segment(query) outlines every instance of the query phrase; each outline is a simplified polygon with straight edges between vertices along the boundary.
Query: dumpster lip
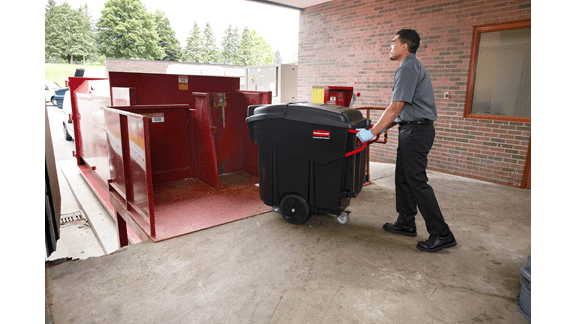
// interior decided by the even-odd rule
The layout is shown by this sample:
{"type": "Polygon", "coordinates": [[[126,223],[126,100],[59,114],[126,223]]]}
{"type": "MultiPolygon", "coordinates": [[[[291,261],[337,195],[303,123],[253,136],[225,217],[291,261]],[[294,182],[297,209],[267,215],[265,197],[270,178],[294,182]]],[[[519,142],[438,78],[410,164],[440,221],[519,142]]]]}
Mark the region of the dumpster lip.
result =
{"type": "Polygon", "coordinates": [[[159,104],[154,105],[138,105],[116,106],[103,106],[99,108],[120,114],[127,115],[138,116],[142,116],[142,114],[131,111],[137,109],[147,110],[162,109],[189,109],[189,104],[164,104],[166,105],[159,104]]]}

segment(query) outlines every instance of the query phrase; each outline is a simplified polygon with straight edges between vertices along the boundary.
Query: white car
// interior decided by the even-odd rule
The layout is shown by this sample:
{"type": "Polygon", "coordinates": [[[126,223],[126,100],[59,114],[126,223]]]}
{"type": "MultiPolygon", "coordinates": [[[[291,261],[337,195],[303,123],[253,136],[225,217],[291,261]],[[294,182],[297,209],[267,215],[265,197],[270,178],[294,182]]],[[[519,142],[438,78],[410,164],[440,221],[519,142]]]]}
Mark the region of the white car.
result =
{"type": "Polygon", "coordinates": [[[68,141],[72,141],[74,138],[74,133],[73,122],[71,118],[72,116],[72,112],[70,95],[70,91],[67,91],[64,96],[63,103],[62,114],[63,112],[63,130],[64,138],[68,141]]]}
{"type": "Polygon", "coordinates": [[[51,102],[55,107],[56,105],[56,101],[54,97],[55,95],[55,91],[63,88],[56,83],[51,81],[45,81],[45,101],[47,102],[51,102]]]}

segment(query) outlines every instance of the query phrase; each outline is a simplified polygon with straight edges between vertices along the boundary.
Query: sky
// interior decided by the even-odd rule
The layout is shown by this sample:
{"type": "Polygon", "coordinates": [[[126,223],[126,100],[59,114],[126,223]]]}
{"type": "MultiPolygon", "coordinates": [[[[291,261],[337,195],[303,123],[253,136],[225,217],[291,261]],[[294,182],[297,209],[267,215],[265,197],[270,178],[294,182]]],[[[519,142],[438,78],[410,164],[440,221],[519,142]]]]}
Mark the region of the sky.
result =
{"type": "MultiPolygon", "coordinates": [[[[238,27],[240,35],[245,27],[254,30],[266,39],[276,53],[278,49],[285,63],[298,53],[298,39],[299,11],[266,4],[242,0],[193,0],[189,1],[165,0],[141,0],[149,12],[153,13],[158,9],[164,12],[181,46],[185,46],[185,41],[196,21],[202,32],[208,22],[211,27],[219,47],[225,31],[231,23],[233,27],[238,27]]],[[[56,0],[57,5],[67,2],[75,9],[86,3],[94,21],[99,19],[106,0],[56,0]]]]}

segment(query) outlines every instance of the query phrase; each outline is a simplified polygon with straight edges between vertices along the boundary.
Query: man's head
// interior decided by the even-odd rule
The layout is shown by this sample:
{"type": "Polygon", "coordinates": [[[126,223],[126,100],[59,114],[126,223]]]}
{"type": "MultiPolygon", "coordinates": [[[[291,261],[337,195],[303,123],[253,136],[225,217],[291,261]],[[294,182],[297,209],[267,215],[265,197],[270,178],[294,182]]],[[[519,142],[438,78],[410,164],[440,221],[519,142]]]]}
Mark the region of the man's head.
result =
{"type": "Polygon", "coordinates": [[[390,48],[389,46],[390,54],[390,60],[396,60],[403,59],[407,56],[411,54],[415,54],[419,46],[420,42],[420,38],[418,34],[415,30],[409,29],[403,29],[398,31],[393,39],[390,48]]]}

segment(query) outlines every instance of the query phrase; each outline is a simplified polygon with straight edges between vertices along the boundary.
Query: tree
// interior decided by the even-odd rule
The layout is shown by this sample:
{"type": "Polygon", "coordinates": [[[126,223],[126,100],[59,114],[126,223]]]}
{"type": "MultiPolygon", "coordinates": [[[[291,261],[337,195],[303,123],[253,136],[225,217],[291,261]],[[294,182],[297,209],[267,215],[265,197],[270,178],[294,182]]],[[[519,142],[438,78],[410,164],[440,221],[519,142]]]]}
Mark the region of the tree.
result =
{"type": "Polygon", "coordinates": [[[59,60],[61,56],[60,49],[58,45],[59,40],[58,25],[59,8],[56,5],[55,0],[48,0],[47,4],[45,7],[45,61],[54,60],[59,60]]]}
{"type": "Polygon", "coordinates": [[[189,36],[186,40],[186,45],[183,52],[183,60],[187,62],[195,62],[200,63],[203,59],[203,53],[202,47],[204,42],[199,27],[195,21],[193,28],[190,32],[189,36]]]}
{"type": "Polygon", "coordinates": [[[165,16],[163,11],[157,10],[154,15],[154,19],[156,24],[156,31],[160,39],[157,45],[163,50],[164,54],[160,59],[166,61],[179,61],[182,55],[180,47],[180,42],[176,39],[175,34],[170,25],[170,21],[165,16]]]}
{"type": "Polygon", "coordinates": [[[249,66],[252,65],[257,65],[257,64],[252,54],[252,51],[255,46],[255,36],[256,32],[251,30],[247,28],[244,28],[242,35],[240,44],[239,48],[240,64],[249,66]]]}
{"type": "Polygon", "coordinates": [[[79,25],[78,32],[76,33],[75,40],[79,46],[78,55],[82,55],[83,62],[85,62],[86,56],[96,56],[97,49],[96,44],[96,36],[93,30],[93,25],[87,4],[85,4],[79,8],[77,14],[79,25]]]}
{"type": "Polygon", "coordinates": [[[213,32],[208,22],[206,25],[204,32],[204,41],[203,52],[204,56],[201,63],[218,63],[219,59],[219,53],[213,33],[213,32]]]}
{"type": "Polygon", "coordinates": [[[149,59],[161,59],[163,56],[162,48],[158,46],[160,39],[156,31],[156,25],[153,15],[147,12],[141,0],[109,0],[104,4],[104,8],[101,13],[101,17],[97,24],[98,40],[100,48],[100,53],[112,58],[123,58],[132,59],[136,58],[149,59]]]}
{"type": "Polygon", "coordinates": [[[268,65],[273,64],[274,57],[274,53],[272,48],[270,44],[266,40],[264,37],[256,34],[257,36],[256,40],[256,44],[254,53],[256,60],[261,63],[257,64],[264,65],[268,65]]]}
{"type": "Polygon", "coordinates": [[[282,58],[279,50],[278,49],[275,53],[274,60],[274,64],[281,64],[282,62],[282,58]]]}
{"type": "Polygon", "coordinates": [[[96,49],[95,44],[95,37],[93,32],[87,5],[81,6],[78,10],[73,10],[66,2],[57,7],[54,0],[49,0],[45,8],[45,57],[47,61],[52,60],[66,59],[69,63],[73,62],[75,56],[82,56],[83,61],[85,56],[94,54],[96,49]]]}
{"type": "Polygon", "coordinates": [[[238,64],[239,55],[238,57],[238,51],[240,40],[238,32],[238,28],[233,29],[230,24],[227,30],[226,30],[223,39],[222,37],[221,47],[222,49],[220,57],[220,63],[225,64],[238,64]]]}
{"type": "Polygon", "coordinates": [[[268,65],[273,63],[274,55],[272,48],[262,36],[258,35],[256,31],[245,28],[243,32],[240,44],[240,61],[242,65],[252,66],[255,65],[268,65]]]}

